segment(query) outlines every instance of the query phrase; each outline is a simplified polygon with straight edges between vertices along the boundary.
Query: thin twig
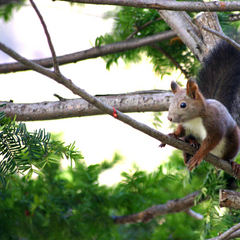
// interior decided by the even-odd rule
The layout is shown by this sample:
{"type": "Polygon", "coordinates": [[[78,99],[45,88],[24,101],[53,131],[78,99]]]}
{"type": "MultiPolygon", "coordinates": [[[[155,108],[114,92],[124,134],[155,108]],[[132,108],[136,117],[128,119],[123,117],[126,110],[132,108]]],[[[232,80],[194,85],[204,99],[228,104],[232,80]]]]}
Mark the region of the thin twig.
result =
{"type": "Polygon", "coordinates": [[[54,47],[52,43],[52,41],[46,25],[44,20],[41,14],[33,0],[30,0],[30,2],[36,13],[39,18],[44,30],[45,34],[47,38],[48,43],[52,56],[53,64],[55,73],[58,74],[60,74],[60,70],[58,64],[56,55],[54,47]]]}
{"type": "Polygon", "coordinates": [[[181,70],[181,71],[188,80],[189,76],[189,75],[186,70],[184,70],[181,66],[172,56],[159,46],[156,44],[151,44],[153,45],[149,45],[167,57],[173,64],[175,66],[179,69],[181,70]]]}
{"type": "Polygon", "coordinates": [[[203,29],[217,36],[226,41],[240,51],[240,45],[236,42],[227,36],[215,30],[209,28],[205,26],[202,26],[203,29]]]}
{"type": "Polygon", "coordinates": [[[150,21],[148,22],[136,29],[133,33],[129,35],[126,39],[127,40],[131,39],[136,33],[140,31],[154,22],[162,20],[162,18],[160,17],[152,21],[150,21]]]}

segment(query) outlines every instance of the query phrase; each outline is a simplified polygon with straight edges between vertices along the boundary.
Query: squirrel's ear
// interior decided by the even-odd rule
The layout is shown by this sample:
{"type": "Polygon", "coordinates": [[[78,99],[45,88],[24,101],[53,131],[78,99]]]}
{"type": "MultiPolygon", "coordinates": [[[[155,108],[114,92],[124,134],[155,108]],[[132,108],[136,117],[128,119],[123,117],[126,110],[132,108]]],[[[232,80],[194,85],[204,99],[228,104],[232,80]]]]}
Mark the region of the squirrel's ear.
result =
{"type": "Polygon", "coordinates": [[[190,98],[195,99],[197,100],[199,95],[198,89],[198,85],[196,84],[194,80],[190,79],[189,79],[187,83],[187,88],[186,93],[190,98]]]}
{"type": "Polygon", "coordinates": [[[181,90],[181,88],[175,81],[171,81],[171,87],[172,91],[174,94],[179,91],[181,90]]]}

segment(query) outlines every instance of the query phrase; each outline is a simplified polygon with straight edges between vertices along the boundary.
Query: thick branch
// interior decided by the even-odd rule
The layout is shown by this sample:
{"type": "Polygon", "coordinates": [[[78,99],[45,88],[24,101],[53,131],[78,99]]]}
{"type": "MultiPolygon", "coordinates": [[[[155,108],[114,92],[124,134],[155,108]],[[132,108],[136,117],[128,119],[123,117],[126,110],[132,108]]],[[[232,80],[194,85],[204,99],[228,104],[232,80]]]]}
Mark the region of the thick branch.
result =
{"type": "Polygon", "coordinates": [[[180,199],[171,200],[169,201],[165,204],[156,205],[145,210],[139,213],[125,216],[114,217],[114,223],[117,224],[121,224],[132,223],[141,222],[145,223],[149,222],[157,216],[163,215],[165,214],[178,213],[186,210],[194,206],[196,197],[197,197],[200,192],[198,191],[195,192],[184,197],[180,199]]]}
{"type": "MultiPolygon", "coordinates": [[[[177,34],[184,43],[191,51],[200,62],[202,61],[207,51],[207,49],[202,39],[198,28],[192,21],[192,20],[186,12],[178,12],[161,10],[159,13],[166,23],[170,26],[173,31],[177,33],[177,34]]],[[[168,1],[171,2],[173,1],[168,1]]]]}
{"type": "MultiPolygon", "coordinates": [[[[88,59],[95,58],[106,55],[129,50],[137,48],[143,46],[149,45],[170,39],[177,36],[173,31],[169,30],[169,31],[162,32],[154,35],[138,39],[134,39],[126,40],[119,42],[98,47],[94,47],[90,49],[78,52],[57,57],[58,64],[61,65],[72,63],[75,63],[79,61],[88,59]]],[[[5,73],[16,72],[20,71],[31,70],[28,66],[22,64],[17,62],[17,63],[0,64],[0,73],[5,73]]],[[[53,67],[53,63],[52,58],[44,58],[46,59],[34,60],[31,61],[35,63],[44,67],[49,68],[53,67]]]]}
{"type": "MultiPolygon", "coordinates": [[[[0,102],[0,104],[6,104],[2,109],[8,117],[14,118],[17,114],[17,121],[33,121],[44,120],[59,119],[75,117],[87,116],[91,116],[95,115],[106,114],[104,112],[88,103],[84,99],[80,98],[81,99],[67,99],[63,101],[50,102],[46,102],[26,104],[17,104],[9,102],[0,102]]],[[[125,94],[121,94],[101,96],[97,96],[98,99],[102,101],[102,102],[115,108],[122,112],[128,112],[167,111],[171,100],[173,95],[170,91],[153,90],[151,91],[147,91],[125,94]]]]}
{"type": "Polygon", "coordinates": [[[185,1],[179,2],[175,1],[157,0],[122,0],[55,0],[58,1],[65,1],[75,3],[97,4],[106,5],[110,5],[123,6],[143,8],[149,8],[161,10],[184,11],[190,12],[211,11],[215,12],[232,11],[236,11],[240,10],[240,2],[236,1],[231,1],[233,2],[228,1],[222,2],[217,1],[207,2],[185,1]]]}
{"type": "Polygon", "coordinates": [[[220,189],[219,194],[219,206],[221,207],[225,207],[237,209],[240,209],[240,192],[232,191],[233,190],[220,189]]]}

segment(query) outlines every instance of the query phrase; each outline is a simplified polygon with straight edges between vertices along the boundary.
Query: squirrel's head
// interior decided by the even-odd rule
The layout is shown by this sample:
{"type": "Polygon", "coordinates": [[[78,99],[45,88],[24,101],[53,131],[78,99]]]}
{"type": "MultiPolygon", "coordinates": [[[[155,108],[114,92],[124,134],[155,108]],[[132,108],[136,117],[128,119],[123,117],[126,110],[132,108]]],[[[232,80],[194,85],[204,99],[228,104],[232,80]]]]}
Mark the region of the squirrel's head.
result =
{"type": "Polygon", "coordinates": [[[198,89],[198,85],[191,79],[189,79],[186,86],[186,89],[181,88],[178,84],[174,81],[171,82],[171,87],[173,94],[174,92],[174,97],[170,105],[169,110],[168,118],[171,122],[178,123],[183,123],[203,115],[205,110],[205,104],[206,106],[205,100],[201,93],[200,93],[198,89]]]}

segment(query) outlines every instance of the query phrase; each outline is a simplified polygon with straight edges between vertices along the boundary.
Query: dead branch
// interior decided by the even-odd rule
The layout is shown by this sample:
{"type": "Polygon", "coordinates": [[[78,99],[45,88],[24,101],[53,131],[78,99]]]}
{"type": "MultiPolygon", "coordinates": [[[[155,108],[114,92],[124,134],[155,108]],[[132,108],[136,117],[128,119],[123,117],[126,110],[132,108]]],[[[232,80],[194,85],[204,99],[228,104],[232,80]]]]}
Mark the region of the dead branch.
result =
{"type": "Polygon", "coordinates": [[[195,192],[190,194],[180,199],[170,200],[165,204],[156,205],[145,210],[139,213],[130,215],[114,217],[114,223],[117,224],[135,223],[140,222],[146,223],[151,221],[152,220],[157,216],[163,215],[166,214],[178,213],[186,210],[194,206],[196,197],[197,197],[200,192],[201,191],[197,191],[195,192]]]}

